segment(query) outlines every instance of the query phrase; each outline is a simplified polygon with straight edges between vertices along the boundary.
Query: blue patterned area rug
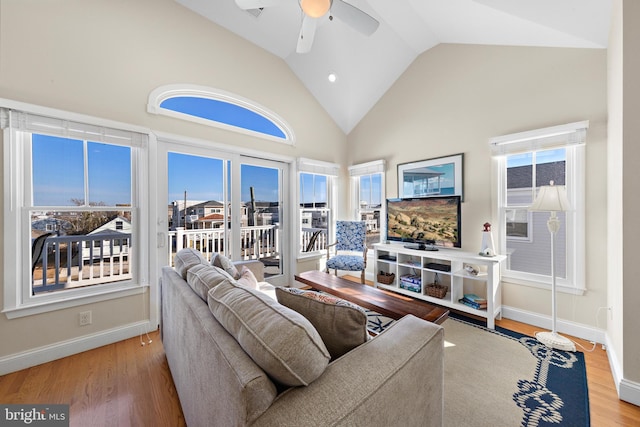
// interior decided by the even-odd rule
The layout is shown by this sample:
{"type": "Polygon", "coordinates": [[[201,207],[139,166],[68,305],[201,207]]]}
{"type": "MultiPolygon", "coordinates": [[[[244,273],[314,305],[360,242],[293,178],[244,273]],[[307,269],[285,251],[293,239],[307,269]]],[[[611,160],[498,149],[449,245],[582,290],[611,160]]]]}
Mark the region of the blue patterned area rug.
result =
{"type": "MultiPolygon", "coordinates": [[[[584,354],[580,352],[570,352],[548,349],[534,338],[499,327],[494,331],[486,328],[484,323],[452,312],[444,324],[445,336],[445,426],[455,427],[468,426],[500,426],[543,427],[557,426],[585,427],[590,425],[589,404],[584,354]]],[[[376,335],[393,325],[394,320],[370,310],[366,310],[368,317],[368,329],[376,335]]]]}
{"type": "MultiPolygon", "coordinates": [[[[443,324],[445,331],[445,427],[508,427],[512,426],[531,427],[590,427],[589,402],[584,354],[580,352],[568,352],[550,349],[538,342],[535,338],[499,327],[494,330],[486,329],[485,322],[473,319],[452,312],[443,324]]],[[[395,320],[365,308],[368,318],[368,329],[375,336],[394,324],[395,320]]]]}
{"type": "Polygon", "coordinates": [[[367,314],[368,321],[367,322],[367,328],[374,336],[382,332],[393,324],[395,320],[391,318],[378,313],[368,309],[364,309],[367,314]]]}
{"type": "Polygon", "coordinates": [[[445,336],[445,426],[511,426],[534,427],[563,426],[590,426],[589,404],[584,354],[580,352],[566,352],[547,348],[534,338],[499,327],[493,332],[479,322],[454,314],[444,323],[445,336]]]}

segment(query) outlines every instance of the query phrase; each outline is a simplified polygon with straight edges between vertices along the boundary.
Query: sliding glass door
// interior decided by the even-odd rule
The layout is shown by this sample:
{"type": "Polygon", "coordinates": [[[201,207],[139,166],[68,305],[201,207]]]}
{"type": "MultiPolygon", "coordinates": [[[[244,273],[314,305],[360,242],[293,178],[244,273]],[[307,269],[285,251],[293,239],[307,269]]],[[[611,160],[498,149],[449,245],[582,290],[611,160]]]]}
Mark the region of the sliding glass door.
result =
{"type": "Polygon", "coordinates": [[[240,162],[240,206],[243,211],[241,229],[240,259],[259,259],[265,266],[265,276],[270,277],[280,276],[284,273],[283,264],[283,238],[285,234],[283,230],[284,218],[283,176],[285,172],[284,164],[276,162],[241,157],[240,162]]]}
{"type": "Polygon", "coordinates": [[[284,284],[284,275],[287,271],[286,264],[286,251],[282,243],[286,235],[283,226],[287,214],[284,209],[287,193],[284,187],[289,164],[241,156],[236,154],[165,143],[159,145],[161,153],[158,157],[166,160],[158,168],[159,180],[166,180],[167,219],[166,223],[167,243],[166,259],[161,265],[172,264],[175,253],[182,248],[189,247],[199,250],[208,260],[216,253],[224,254],[233,260],[260,260],[265,266],[265,277],[274,284],[284,284]]]}

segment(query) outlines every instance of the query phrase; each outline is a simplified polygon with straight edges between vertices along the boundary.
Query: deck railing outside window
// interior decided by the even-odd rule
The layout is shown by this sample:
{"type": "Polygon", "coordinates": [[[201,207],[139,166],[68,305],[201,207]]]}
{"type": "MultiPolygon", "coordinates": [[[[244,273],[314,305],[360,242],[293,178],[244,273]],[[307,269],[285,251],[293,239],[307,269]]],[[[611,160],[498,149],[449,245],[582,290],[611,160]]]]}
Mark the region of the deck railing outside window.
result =
{"type": "Polygon", "coordinates": [[[107,232],[93,235],[79,235],[53,236],[46,239],[43,248],[41,258],[34,269],[32,281],[32,290],[34,294],[46,291],[60,290],[127,280],[132,278],[129,266],[129,261],[131,245],[131,234],[115,232],[107,232]]]}

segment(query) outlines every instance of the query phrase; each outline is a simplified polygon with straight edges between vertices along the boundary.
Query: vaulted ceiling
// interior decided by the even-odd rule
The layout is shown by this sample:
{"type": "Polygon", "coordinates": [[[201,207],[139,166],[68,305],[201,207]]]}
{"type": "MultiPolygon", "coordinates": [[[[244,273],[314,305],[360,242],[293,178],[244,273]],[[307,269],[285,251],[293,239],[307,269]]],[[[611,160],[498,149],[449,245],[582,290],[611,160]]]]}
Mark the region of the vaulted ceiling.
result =
{"type": "Polygon", "coordinates": [[[175,0],[179,3],[283,59],[343,131],[348,134],[416,58],[420,54],[441,43],[587,48],[607,48],[611,11],[611,0],[344,0],[379,21],[380,25],[371,36],[365,36],[339,19],[330,19],[331,12],[319,19],[313,45],[308,53],[295,53],[303,16],[298,0],[264,0],[264,4],[272,6],[246,11],[239,8],[234,0],[175,0]],[[330,73],[336,74],[336,81],[332,83],[327,79],[330,73]]]}

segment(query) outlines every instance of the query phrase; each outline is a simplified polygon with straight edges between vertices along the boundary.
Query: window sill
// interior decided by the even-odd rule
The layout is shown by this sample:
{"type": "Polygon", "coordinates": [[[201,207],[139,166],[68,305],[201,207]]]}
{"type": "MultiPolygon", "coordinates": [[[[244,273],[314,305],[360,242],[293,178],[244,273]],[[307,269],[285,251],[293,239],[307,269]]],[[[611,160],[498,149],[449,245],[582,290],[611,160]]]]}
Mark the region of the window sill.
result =
{"type": "Polygon", "coordinates": [[[2,311],[8,319],[12,319],[30,316],[49,312],[72,307],[93,303],[145,293],[149,287],[148,285],[130,285],[126,287],[95,292],[88,295],[81,295],[69,297],[62,297],[58,300],[28,304],[24,304],[14,308],[6,308],[2,311]]]}

